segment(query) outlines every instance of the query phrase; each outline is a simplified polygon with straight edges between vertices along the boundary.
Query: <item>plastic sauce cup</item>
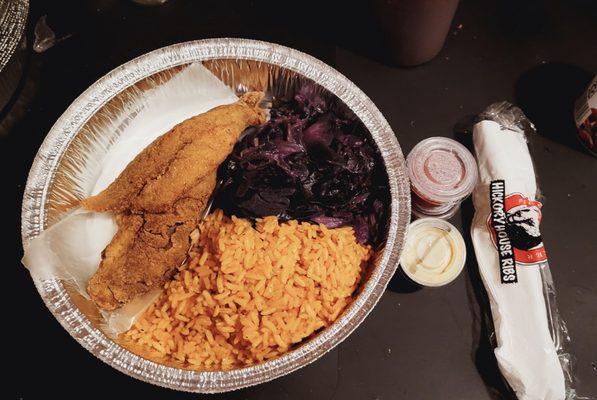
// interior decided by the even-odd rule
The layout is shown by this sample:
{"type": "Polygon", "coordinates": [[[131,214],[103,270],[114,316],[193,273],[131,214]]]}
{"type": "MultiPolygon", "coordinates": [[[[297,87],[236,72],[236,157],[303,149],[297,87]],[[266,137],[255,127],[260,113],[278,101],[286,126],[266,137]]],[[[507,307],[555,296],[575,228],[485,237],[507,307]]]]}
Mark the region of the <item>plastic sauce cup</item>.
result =
{"type": "Polygon", "coordinates": [[[466,258],[466,247],[461,234],[453,225],[443,219],[435,218],[423,218],[409,224],[405,246],[402,253],[400,264],[405,274],[412,280],[420,285],[434,287],[446,285],[454,280],[461,272],[464,266],[466,258]]]}
{"type": "Polygon", "coordinates": [[[422,218],[431,217],[445,219],[449,219],[457,213],[460,208],[460,202],[454,204],[450,203],[442,206],[430,208],[425,208],[415,202],[413,202],[411,211],[413,216],[417,218],[422,218]]]}
{"type": "Polygon", "coordinates": [[[420,142],[412,149],[407,158],[407,166],[413,194],[413,208],[423,215],[447,218],[455,213],[460,202],[471,193],[478,179],[477,165],[473,155],[461,144],[451,139],[443,137],[431,137],[420,142]]]}

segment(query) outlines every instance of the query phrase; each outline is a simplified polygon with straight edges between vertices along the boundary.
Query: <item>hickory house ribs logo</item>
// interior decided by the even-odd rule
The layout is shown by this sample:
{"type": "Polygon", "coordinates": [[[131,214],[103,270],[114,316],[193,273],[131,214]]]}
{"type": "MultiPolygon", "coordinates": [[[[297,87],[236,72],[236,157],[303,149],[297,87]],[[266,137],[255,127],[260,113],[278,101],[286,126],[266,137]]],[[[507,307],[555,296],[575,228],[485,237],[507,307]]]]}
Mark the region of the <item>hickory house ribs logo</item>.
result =
{"type": "MultiPolygon", "coordinates": [[[[542,205],[539,201],[531,200],[518,192],[506,195],[503,201],[503,210],[505,214],[505,231],[509,238],[516,264],[531,265],[546,261],[547,257],[543,244],[539,228],[542,215],[541,210],[542,205]]],[[[492,240],[495,246],[499,249],[496,231],[493,227],[492,218],[491,214],[487,220],[487,225],[491,234],[492,240]]]]}

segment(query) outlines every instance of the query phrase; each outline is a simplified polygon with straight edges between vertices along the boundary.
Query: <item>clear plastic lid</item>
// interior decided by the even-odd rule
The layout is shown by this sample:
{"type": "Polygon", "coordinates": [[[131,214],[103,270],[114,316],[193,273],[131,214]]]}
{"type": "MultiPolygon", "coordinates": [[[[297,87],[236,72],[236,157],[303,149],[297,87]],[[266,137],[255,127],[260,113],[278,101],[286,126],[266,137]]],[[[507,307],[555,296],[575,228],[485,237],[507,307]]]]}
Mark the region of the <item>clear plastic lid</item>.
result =
{"type": "Polygon", "coordinates": [[[466,247],[462,236],[455,226],[442,219],[434,218],[422,218],[410,224],[407,233],[406,242],[401,257],[400,265],[407,276],[414,281],[425,286],[442,286],[451,282],[460,274],[464,266],[466,258],[466,247]]]}
{"type": "Polygon", "coordinates": [[[407,165],[412,188],[423,200],[438,204],[459,202],[471,193],[478,179],[478,174],[476,162],[472,154],[461,144],[454,140],[443,137],[431,137],[420,142],[412,149],[407,158],[407,165]]]}

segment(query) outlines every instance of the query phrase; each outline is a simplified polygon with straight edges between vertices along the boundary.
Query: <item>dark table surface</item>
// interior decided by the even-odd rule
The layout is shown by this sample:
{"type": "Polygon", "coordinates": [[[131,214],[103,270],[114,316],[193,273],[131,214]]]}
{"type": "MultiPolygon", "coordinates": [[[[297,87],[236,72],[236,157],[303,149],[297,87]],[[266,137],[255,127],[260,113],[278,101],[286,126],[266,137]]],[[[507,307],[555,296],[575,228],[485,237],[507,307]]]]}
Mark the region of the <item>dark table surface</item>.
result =
{"type": "MultiPolygon", "coordinates": [[[[575,357],[576,386],[581,394],[597,396],[597,243],[595,239],[597,192],[597,160],[578,148],[571,119],[572,100],[581,93],[597,66],[597,2],[590,0],[544,1],[462,1],[446,44],[439,56],[426,65],[408,69],[391,66],[367,1],[355,2],[318,1],[284,2],[277,1],[171,0],[164,6],[149,9],[124,0],[32,1],[27,32],[29,43],[24,77],[16,97],[0,122],[3,174],[8,180],[9,196],[4,196],[6,219],[9,283],[19,293],[9,301],[9,317],[3,325],[10,332],[9,347],[17,353],[9,359],[11,398],[117,396],[123,392],[152,397],[232,399],[481,399],[510,397],[500,381],[481,316],[486,309],[476,276],[476,265],[471,251],[465,272],[454,283],[439,289],[408,290],[397,275],[373,312],[345,342],[311,365],[272,382],[228,394],[209,396],[182,394],[134,380],[95,359],[65,332],[43,305],[26,270],[20,264],[20,204],[27,173],[39,145],[56,119],[83,90],[108,71],[140,54],[176,42],[209,37],[247,37],[285,44],[316,56],[342,72],[372,98],[394,129],[405,153],[424,137],[437,135],[455,137],[467,143],[469,119],[493,101],[506,100],[517,102],[534,121],[539,130],[531,144],[545,201],[542,229],[556,285],[560,310],[573,339],[568,348],[575,357]],[[31,52],[34,24],[43,14],[61,42],[43,53],[31,52]]],[[[451,221],[468,237],[471,206],[469,201],[451,221]]]]}

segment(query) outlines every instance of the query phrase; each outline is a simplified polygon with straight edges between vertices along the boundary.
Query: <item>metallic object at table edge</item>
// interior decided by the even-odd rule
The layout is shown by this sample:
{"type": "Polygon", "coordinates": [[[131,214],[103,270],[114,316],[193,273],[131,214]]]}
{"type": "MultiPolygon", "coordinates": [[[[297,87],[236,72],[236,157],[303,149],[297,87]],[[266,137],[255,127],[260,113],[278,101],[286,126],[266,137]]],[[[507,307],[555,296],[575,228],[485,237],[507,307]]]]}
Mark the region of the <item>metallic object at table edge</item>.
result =
{"type": "Polygon", "coordinates": [[[25,43],[24,32],[26,24],[29,6],[28,0],[0,0],[0,111],[2,111],[11,98],[21,78],[23,59],[23,54],[25,50],[25,43]]]}
{"type": "Polygon", "coordinates": [[[47,306],[67,331],[83,346],[103,361],[124,373],[147,382],[174,389],[205,393],[222,392],[262,383],[289,373],[314,361],[345,339],[365,318],[380,298],[397,267],[410,217],[410,190],[404,157],[392,129],[371,100],[347,78],[317,59],[293,49],[270,43],[240,39],[209,39],[183,43],[163,48],[141,56],[117,68],[99,80],[74,101],[51,129],[38,152],[30,172],[24,195],[22,214],[22,235],[23,243],[36,236],[46,227],[46,210],[48,194],[62,155],[79,130],[91,116],[117,94],[139,81],[158,72],[193,62],[222,59],[237,59],[258,61],[289,70],[312,80],[338,97],[360,118],[372,135],[381,151],[388,174],[391,197],[391,212],[387,240],[376,265],[354,301],[335,323],[295,349],[276,359],[253,366],[225,372],[200,372],[167,367],[144,359],[119,346],[92,325],[85,315],[74,305],[62,282],[55,280],[44,281],[37,288],[47,306]]]}

